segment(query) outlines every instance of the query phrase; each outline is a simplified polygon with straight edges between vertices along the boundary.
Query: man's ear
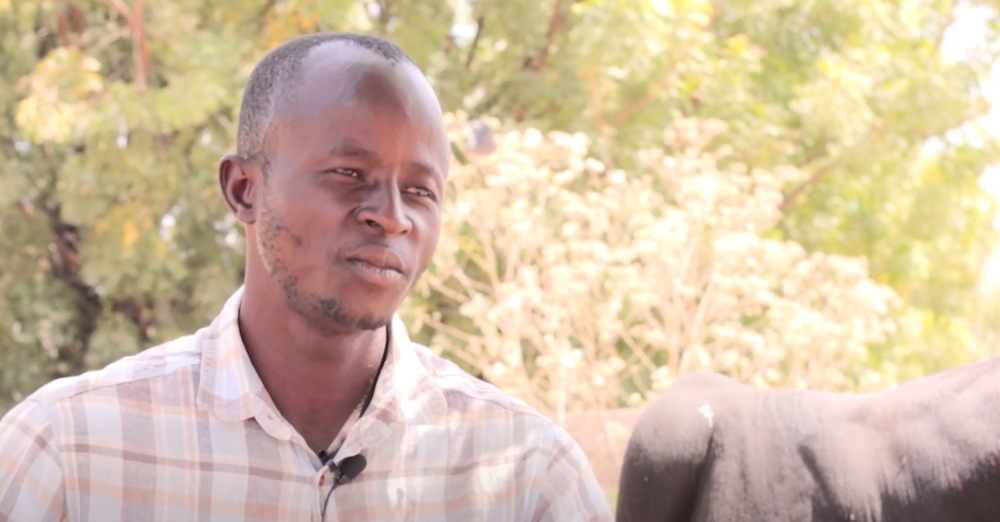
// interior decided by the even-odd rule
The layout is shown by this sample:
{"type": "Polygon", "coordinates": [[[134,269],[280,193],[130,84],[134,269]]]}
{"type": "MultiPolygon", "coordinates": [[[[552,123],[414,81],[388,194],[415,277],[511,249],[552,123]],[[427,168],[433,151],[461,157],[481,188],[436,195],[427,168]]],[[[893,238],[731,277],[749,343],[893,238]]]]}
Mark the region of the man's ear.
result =
{"type": "Polygon", "coordinates": [[[258,179],[260,172],[246,160],[236,154],[228,154],[220,160],[218,170],[218,179],[223,196],[228,206],[237,219],[245,224],[252,224],[256,221],[255,204],[256,187],[262,180],[258,179]]]}

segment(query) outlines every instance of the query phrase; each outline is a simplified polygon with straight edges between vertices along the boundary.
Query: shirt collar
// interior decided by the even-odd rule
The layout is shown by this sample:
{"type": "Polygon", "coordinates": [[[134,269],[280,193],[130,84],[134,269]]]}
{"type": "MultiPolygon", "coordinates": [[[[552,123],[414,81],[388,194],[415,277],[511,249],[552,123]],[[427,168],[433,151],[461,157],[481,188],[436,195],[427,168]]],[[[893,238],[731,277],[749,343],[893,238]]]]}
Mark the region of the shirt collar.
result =
{"type": "MultiPolygon", "coordinates": [[[[242,285],[225,303],[220,313],[210,325],[196,334],[201,350],[200,380],[198,394],[199,404],[221,420],[240,421],[255,417],[271,435],[286,440],[292,435],[292,427],[280,417],[250,360],[240,334],[238,323],[239,310],[244,290],[242,285]]],[[[394,422],[417,424],[432,423],[443,415],[447,409],[446,400],[418,352],[426,349],[412,344],[401,318],[394,314],[390,330],[389,356],[377,380],[371,403],[365,414],[355,425],[361,439],[380,438],[380,434],[394,422]]]]}

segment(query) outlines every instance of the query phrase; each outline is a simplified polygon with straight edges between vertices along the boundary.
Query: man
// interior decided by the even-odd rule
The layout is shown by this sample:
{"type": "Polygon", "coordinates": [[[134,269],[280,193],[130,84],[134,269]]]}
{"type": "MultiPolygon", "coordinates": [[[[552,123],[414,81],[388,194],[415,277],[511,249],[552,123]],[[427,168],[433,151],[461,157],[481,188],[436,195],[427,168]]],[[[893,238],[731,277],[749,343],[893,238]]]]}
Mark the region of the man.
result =
{"type": "Polygon", "coordinates": [[[265,57],[248,80],[241,112],[237,150],[220,161],[219,180],[225,202],[246,228],[247,242],[246,280],[208,328],[90,373],[49,383],[11,411],[0,426],[0,520],[32,521],[203,520],[209,521],[394,520],[572,521],[611,520],[610,511],[579,446],[562,430],[536,412],[411,342],[394,312],[428,264],[438,241],[450,150],[436,96],[424,76],[398,47],[377,38],[340,33],[310,35],[289,41],[265,57]]]}

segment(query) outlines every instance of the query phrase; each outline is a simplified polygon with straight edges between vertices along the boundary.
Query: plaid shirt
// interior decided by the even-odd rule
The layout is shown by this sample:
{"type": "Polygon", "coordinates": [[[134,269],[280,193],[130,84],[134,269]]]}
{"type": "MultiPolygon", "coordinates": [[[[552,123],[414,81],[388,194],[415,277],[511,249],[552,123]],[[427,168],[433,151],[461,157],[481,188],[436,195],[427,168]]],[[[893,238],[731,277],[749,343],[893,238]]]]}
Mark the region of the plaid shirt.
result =
{"type": "Polygon", "coordinates": [[[327,502],[326,521],[611,521],[610,509],[582,450],[565,431],[523,403],[473,378],[409,339],[399,318],[394,319],[390,352],[368,411],[353,427],[332,461],[363,453],[368,464],[358,477],[333,489],[333,474],[273,406],[247,355],[236,323],[242,288],[231,297],[212,324],[196,333],[117,361],[104,369],[50,382],[10,411],[0,422],[0,521],[34,522],[53,521],[320,521],[323,502],[327,502]]]}

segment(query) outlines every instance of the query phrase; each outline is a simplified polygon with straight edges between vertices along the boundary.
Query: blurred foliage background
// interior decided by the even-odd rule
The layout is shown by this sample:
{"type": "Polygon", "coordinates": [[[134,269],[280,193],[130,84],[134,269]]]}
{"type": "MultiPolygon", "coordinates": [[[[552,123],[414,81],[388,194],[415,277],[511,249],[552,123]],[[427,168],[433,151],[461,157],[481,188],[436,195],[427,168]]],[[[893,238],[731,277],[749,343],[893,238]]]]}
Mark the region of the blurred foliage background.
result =
{"type": "Polygon", "coordinates": [[[560,419],[567,411],[637,405],[681,372],[708,367],[761,386],[805,386],[841,390],[871,389],[995,354],[1000,346],[998,293],[984,282],[986,263],[997,247],[997,205],[980,180],[1000,160],[1000,136],[983,123],[992,108],[992,71],[1000,50],[998,0],[159,0],[0,0],[0,412],[50,379],[91,369],[207,324],[242,279],[243,234],[217,195],[216,160],[233,148],[241,89],[256,60],[288,38],[314,31],[359,31],[387,36],[407,50],[431,79],[448,114],[455,153],[445,232],[436,262],[402,310],[417,339],[560,419]]]}

